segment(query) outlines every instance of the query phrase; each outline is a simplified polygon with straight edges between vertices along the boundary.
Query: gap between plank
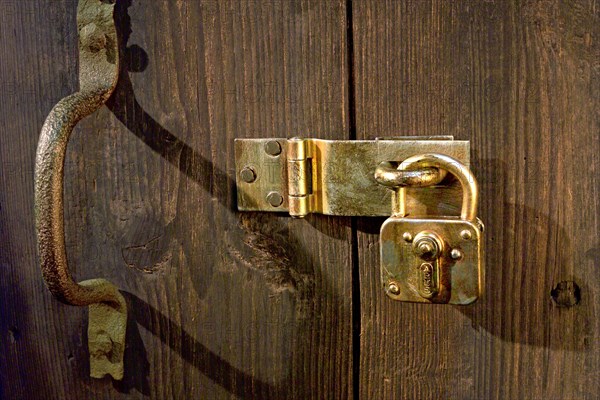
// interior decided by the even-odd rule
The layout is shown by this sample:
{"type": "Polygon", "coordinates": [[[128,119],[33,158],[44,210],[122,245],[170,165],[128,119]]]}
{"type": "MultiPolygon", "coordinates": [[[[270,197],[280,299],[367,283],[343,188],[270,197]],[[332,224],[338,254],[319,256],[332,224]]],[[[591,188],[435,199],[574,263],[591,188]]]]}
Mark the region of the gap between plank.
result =
{"type": "MultiPolygon", "coordinates": [[[[354,400],[358,400],[360,397],[360,343],[361,319],[360,296],[360,277],[359,268],[358,245],[357,217],[351,217],[351,251],[352,271],[351,275],[352,283],[352,391],[354,400]]],[[[349,140],[357,140],[356,121],[356,108],[355,104],[356,100],[354,60],[353,24],[352,5],[352,0],[346,0],[346,20],[347,56],[348,90],[349,140]]]]}

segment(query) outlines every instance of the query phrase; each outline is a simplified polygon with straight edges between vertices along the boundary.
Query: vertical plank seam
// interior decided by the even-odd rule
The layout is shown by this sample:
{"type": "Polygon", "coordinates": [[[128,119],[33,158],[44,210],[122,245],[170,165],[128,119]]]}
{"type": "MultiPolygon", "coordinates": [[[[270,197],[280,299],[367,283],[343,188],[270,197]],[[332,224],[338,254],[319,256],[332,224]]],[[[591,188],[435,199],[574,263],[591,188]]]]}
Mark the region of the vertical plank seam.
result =
{"type": "MultiPolygon", "coordinates": [[[[352,399],[357,400],[360,398],[360,344],[361,320],[360,295],[360,278],[358,248],[357,217],[351,217],[351,257],[352,271],[351,275],[352,283],[352,339],[351,343],[352,349],[352,399]]],[[[348,107],[349,129],[348,135],[350,140],[356,140],[357,136],[356,123],[356,98],[354,54],[352,0],[346,0],[346,17],[347,63],[348,85],[348,107]]]]}

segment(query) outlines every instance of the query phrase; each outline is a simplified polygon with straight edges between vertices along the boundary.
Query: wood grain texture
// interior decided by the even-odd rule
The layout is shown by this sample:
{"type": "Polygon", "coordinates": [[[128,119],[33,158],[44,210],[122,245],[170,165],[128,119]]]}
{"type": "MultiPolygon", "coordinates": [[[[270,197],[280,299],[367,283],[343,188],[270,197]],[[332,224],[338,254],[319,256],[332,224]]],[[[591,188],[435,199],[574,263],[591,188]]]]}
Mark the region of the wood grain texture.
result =
{"type": "Polygon", "coordinates": [[[115,95],[107,106],[78,125],[67,150],[65,200],[67,252],[71,270],[78,280],[104,276],[122,289],[130,310],[124,380],[119,383],[88,378],[86,310],[59,304],[44,287],[36,259],[33,219],[33,163],[39,129],[51,105],[77,88],[76,1],[0,1],[0,80],[12,90],[2,89],[3,104],[0,116],[2,176],[0,192],[1,322],[0,397],[9,399],[194,398],[313,398],[344,399],[352,397],[351,232],[349,219],[315,216],[299,221],[275,214],[239,214],[235,204],[234,137],[318,136],[333,139],[349,138],[345,1],[119,1],[117,23],[125,44],[121,51],[125,63],[115,95]]]}
{"type": "MultiPolygon", "coordinates": [[[[52,105],[77,88],[76,0],[0,0],[0,306],[0,399],[202,398],[527,399],[594,399],[600,391],[600,272],[600,221],[599,60],[599,7],[597,1],[506,1],[286,0],[120,1],[118,26],[123,37],[125,65],[110,105],[82,122],[69,145],[65,180],[67,255],[77,280],[105,276],[122,288],[130,309],[124,382],[89,379],[85,310],[57,303],[43,285],[36,256],[33,216],[33,165],[39,129],[52,105]],[[442,134],[472,140],[472,167],[480,182],[480,215],[486,224],[486,295],[477,305],[465,308],[394,303],[385,296],[379,284],[378,234],[382,219],[322,217],[292,220],[281,214],[235,212],[233,137],[306,136],[336,139],[442,134]],[[550,294],[560,281],[574,281],[580,286],[580,303],[571,307],[557,307],[550,294]],[[347,37],[346,5],[351,4],[351,37],[347,37]],[[360,365],[353,369],[353,352],[360,355],[360,365]],[[353,62],[347,61],[348,45],[353,45],[353,62]],[[352,327],[352,307],[361,314],[352,327]],[[360,339],[360,348],[352,348],[352,337],[360,339]],[[357,281],[352,282],[352,268],[358,266],[357,281]],[[358,243],[353,243],[352,227],[357,228],[358,243]]],[[[559,291],[553,294],[564,303],[578,297],[559,291]]]]}
{"type": "Polygon", "coordinates": [[[358,140],[378,135],[449,135],[472,141],[472,167],[480,183],[480,216],[485,223],[486,268],[485,297],[470,308],[393,303],[380,289],[377,221],[358,221],[358,244],[360,275],[361,342],[360,353],[360,397],[380,399],[595,399],[600,391],[600,291],[599,224],[600,152],[598,107],[600,22],[597,1],[404,1],[358,0],[353,2],[353,30],[356,95],[356,128],[358,140]],[[550,292],[561,281],[575,281],[581,288],[580,303],[563,309],[552,302],[550,292]]]}

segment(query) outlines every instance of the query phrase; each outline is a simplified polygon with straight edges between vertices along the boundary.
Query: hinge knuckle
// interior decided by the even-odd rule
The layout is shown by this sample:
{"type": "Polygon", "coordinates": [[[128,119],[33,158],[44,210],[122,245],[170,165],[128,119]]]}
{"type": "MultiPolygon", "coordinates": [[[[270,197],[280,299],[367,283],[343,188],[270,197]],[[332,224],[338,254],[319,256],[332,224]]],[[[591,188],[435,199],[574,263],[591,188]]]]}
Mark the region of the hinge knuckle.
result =
{"type": "Polygon", "coordinates": [[[309,168],[308,164],[308,160],[288,160],[288,194],[291,196],[305,196],[310,194],[309,191],[308,172],[309,168]]]}
{"type": "Polygon", "coordinates": [[[309,204],[308,200],[309,200],[308,196],[289,196],[288,201],[289,212],[290,216],[300,218],[304,217],[310,213],[309,204]]]}
{"type": "Polygon", "coordinates": [[[288,161],[287,165],[288,185],[288,194],[289,212],[291,216],[302,217],[311,212],[309,205],[309,197],[311,193],[311,168],[310,164],[311,160],[308,156],[307,140],[303,139],[294,138],[287,141],[287,153],[288,161]]]}

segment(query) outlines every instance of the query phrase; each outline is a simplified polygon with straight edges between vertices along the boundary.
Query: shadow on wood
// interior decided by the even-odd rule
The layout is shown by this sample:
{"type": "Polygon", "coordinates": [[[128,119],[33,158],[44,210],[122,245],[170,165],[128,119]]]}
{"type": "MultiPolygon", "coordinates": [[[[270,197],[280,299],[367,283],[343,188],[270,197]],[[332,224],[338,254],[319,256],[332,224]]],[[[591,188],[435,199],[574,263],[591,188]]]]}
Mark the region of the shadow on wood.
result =
{"type": "MultiPolygon", "coordinates": [[[[343,378],[347,372],[337,365],[314,365],[331,351],[340,352],[335,346],[350,344],[350,333],[345,339],[343,332],[350,327],[350,321],[338,321],[337,315],[347,311],[343,308],[348,302],[339,296],[327,275],[321,271],[326,263],[302,246],[306,239],[301,235],[300,222],[279,215],[258,213],[237,214],[235,180],[211,161],[205,158],[167,129],[145,111],[136,98],[129,73],[143,71],[148,64],[148,54],[138,45],[126,46],[132,30],[127,10],[132,1],[117,2],[116,23],[121,45],[120,50],[122,62],[117,88],[106,105],[123,125],[149,147],[208,193],[229,213],[237,216],[237,224],[218,227],[214,234],[195,241],[188,235],[181,238],[183,251],[187,258],[191,253],[196,263],[185,263],[186,268],[195,265],[190,274],[194,289],[200,299],[206,299],[216,266],[222,264],[232,268],[240,267],[234,274],[249,273],[260,277],[271,298],[290,295],[296,311],[290,316],[291,328],[277,326],[274,332],[263,330],[270,334],[284,335],[285,342],[291,342],[297,346],[285,348],[285,369],[270,377],[276,384],[266,382],[234,366],[232,360],[226,360],[198,341],[180,325],[132,293],[124,293],[135,321],[180,355],[185,361],[232,394],[245,398],[306,398],[322,389],[327,393],[338,393],[343,397],[347,389],[343,378]],[[324,326],[336,336],[342,332],[340,344],[333,343],[321,347],[324,326]],[[222,234],[219,229],[227,231],[226,240],[234,240],[234,244],[217,242],[222,234]],[[313,371],[322,369],[324,373],[315,375],[313,371]],[[323,309],[332,305],[335,311],[323,309]],[[319,349],[316,355],[311,343],[319,349]],[[213,251],[222,246],[221,253],[213,251]],[[316,285],[320,285],[318,294],[315,290],[316,285]]],[[[136,324],[132,322],[128,328],[133,333],[129,338],[124,381],[116,386],[119,391],[129,392],[133,387],[145,394],[148,390],[148,362],[145,349],[136,324]]],[[[135,265],[134,259],[143,257],[144,251],[155,252],[151,259],[158,260],[168,245],[159,241],[177,237],[178,229],[187,226],[180,219],[190,217],[178,212],[173,221],[166,225],[158,243],[129,247],[122,250],[125,263],[130,266],[135,265]]],[[[330,218],[319,216],[309,220],[313,227],[333,238],[343,221],[333,224],[330,218]]],[[[255,352],[265,350],[258,346],[247,351],[255,352]]],[[[229,311],[235,319],[237,310],[229,311]]],[[[253,365],[247,365],[248,369],[254,371],[253,365]]],[[[344,366],[350,365],[347,361],[342,361],[344,366]]],[[[173,273],[183,273],[174,269],[173,273]]],[[[152,261],[143,264],[153,265],[152,261]]]]}
{"type": "Polygon", "coordinates": [[[198,342],[189,334],[159,311],[131,293],[123,292],[128,304],[128,308],[133,316],[132,323],[128,328],[128,332],[135,331],[127,339],[125,375],[124,381],[115,383],[115,387],[120,391],[129,392],[131,388],[137,388],[142,394],[149,395],[148,377],[149,367],[145,349],[142,342],[135,322],[149,331],[204,374],[231,393],[242,398],[251,398],[254,393],[271,394],[273,399],[282,398],[281,390],[269,384],[256,379],[250,375],[239,370],[198,342]]]}

